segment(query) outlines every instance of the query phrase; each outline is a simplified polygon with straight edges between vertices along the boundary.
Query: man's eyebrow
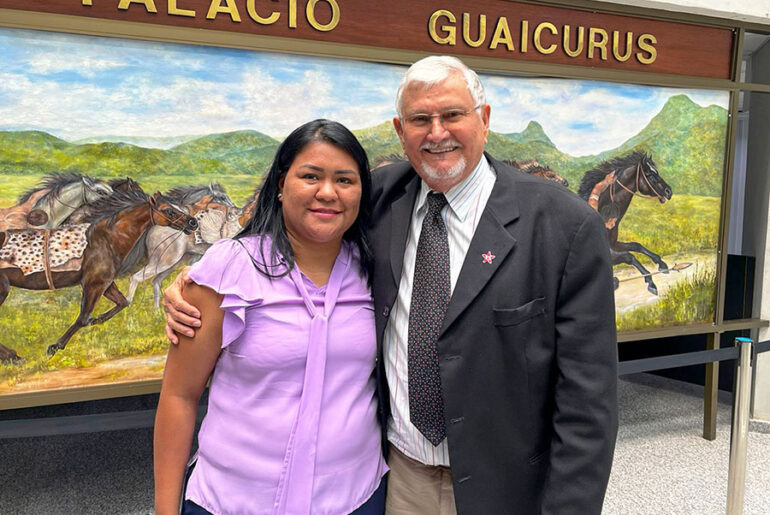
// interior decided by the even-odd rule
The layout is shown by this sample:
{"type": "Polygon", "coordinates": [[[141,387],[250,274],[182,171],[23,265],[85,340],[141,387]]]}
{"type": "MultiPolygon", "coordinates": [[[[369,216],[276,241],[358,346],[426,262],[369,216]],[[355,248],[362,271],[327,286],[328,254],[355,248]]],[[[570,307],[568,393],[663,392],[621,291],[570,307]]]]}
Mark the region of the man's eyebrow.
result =
{"type": "MultiPolygon", "coordinates": [[[[452,105],[441,106],[436,112],[443,112],[453,110],[465,110],[464,106],[457,104],[450,104],[452,105]]],[[[414,109],[412,110],[406,111],[406,115],[421,114],[428,114],[429,111],[422,109],[414,109]]]]}

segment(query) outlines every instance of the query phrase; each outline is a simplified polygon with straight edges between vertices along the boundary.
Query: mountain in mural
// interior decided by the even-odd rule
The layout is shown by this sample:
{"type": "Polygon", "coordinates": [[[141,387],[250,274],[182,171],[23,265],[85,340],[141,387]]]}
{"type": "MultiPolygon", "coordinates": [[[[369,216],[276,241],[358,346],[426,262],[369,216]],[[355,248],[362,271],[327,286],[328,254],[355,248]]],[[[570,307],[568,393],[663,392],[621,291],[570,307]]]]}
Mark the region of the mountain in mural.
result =
{"type": "MultiPolygon", "coordinates": [[[[57,171],[73,171],[107,177],[129,175],[137,179],[155,175],[223,177],[231,175],[260,175],[269,165],[280,141],[258,131],[246,130],[202,136],[166,149],[146,148],[124,142],[71,143],[41,131],[0,131],[0,174],[39,174],[57,171]]],[[[560,152],[537,121],[531,121],[522,132],[505,134],[490,131],[486,148],[495,158],[518,160],[534,159],[556,171],[567,179],[573,189],[577,188],[584,173],[602,161],[637,150],[651,153],[661,174],[676,193],[712,196],[720,196],[727,125],[727,111],[719,106],[700,107],[685,95],[677,95],[670,98],[663,107],[640,132],[619,146],[596,155],[576,157],[560,152]]],[[[354,131],[374,163],[381,156],[403,152],[391,122],[387,121],[375,126],[354,131]]]]}
{"type": "Polygon", "coordinates": [[[170,151],[198,159],[208,160],[222,164],[224,168],[238,174],[260,174],[269,167],[280,141],[255,130],[245,130],[225,133],[214,134],[198,138],[174,147],[170,151]]]}
{"type": "Polygon", "coordinates": [[[72,143],[77,145],[113,142],[117,141],[137,146],[148,148],[168,149],[181,144],[203,136],[202,135],[189,135],[165,137],[141,136],[100,135],[72,141],[72,143]]]}
{"type": "Polygon", "coordinates": [[[676,193],[711,196],[720,196],[723,172],[727,125],[727,110],[718,106],[700,107],[683,94],[670,97],[663,107],[640,132],[619,146],[596,155],[573,157],[558,150],[542,131],[540,125],[533,122],[521,133],[502,135],[513,144],[489,151],[498,158],[535,159],[548,165],[568,180],[573,189],[577,188],[585,172],[605,160],[625,155],[633,151],[643,151],[651,154],[661,174],[676,193]],[[519,145],[519,141],[532,142],[519,145]]]}
{"type": "Polygon", "coordinates": [[[670,98],[661,110],[640,133],[633,137],[616,149],[600,154],[601,159],[627,153],[634,150],[644,150],[650,152],[660,172],[675,192],[679,191],[697,195],[716,196],[721,195],[727,125],[727,110],[718,106],[701,107],[682,94],[670,98]]]}
{"type": "Polygon", "coordinates": [[[127,175],[136,179],[156,175],[172,175],[179,176],[194,175],[221,176],[247,174],[258,175],[270,164],[279,141],[256,131],[239,131],[228,133],[207,135],[176,146],[168,150],[142,147],[122,142],[109,142],[82,144],[70,143],[40,131],[0,132],[0,174],[41,174],[55,172],[77,172],[106,177],[127,175]]]}
{"type": "Polygon", "coordinates": [[[371,162],[375,163],[381,158],[393,154],[402,154],[403,151],[393,125],[392,121],[386,121],[375,126],[368,128],[352,131],[362,144],[366,150],[371,162]]]}

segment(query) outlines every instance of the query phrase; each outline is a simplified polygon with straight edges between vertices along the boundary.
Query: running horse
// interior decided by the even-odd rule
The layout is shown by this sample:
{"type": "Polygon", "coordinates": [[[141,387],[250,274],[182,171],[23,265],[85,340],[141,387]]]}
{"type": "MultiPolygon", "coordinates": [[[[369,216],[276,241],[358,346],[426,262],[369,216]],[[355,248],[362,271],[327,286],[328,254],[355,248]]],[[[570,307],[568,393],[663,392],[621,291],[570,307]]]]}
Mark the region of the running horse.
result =
{"type": "Polygon", "coordinates": [[[77,209],[84,205],[93,203],[111,194],[113,189],[101,180],[75,173],[53,173],[45,176],[37,188],[27,191],[19,197],[17,205],[0,210],[0,230],[33,228],[48,229],[57,227],[77,209]]]}
{"type": "MultiPolygon", "coordinates": [[[[143,191],[140,185],[135,181],[129,177],[124,178],[118,178],[109,180],[107,184],[113,192],[123,192],[132,191],[141,192],[143,191]]],[[[84,204],[70,214],[62,223],[62,225],[69,225],[85,223],[91,214],[91,204],[84,204]]]]}
{"type": "MultiPolygon", "coordinates": [[[[197,221],[158,192],[150,197],[140,191],[117,192],[95,204],[88,224],[73,225],[51,231],[33,229],[0,231],[0,305],[6,300],[11,286],[32,290],[48,290],[81,285],[82,295],[79,315],[75,321],[57,341],[48,347],[47,354],[51,356],[64,348],[75,333],[84,326],[105,323],[129,304],[114,282],[117,277],[134,268],[143,255],[141,251],[137,252],[138,244],[147,230],[154,226],[168,226],[189,233],[197,228],[197,221]],[[94,317],[90,315],[102,295],[115,304],[111,309],[94,317]],[[83,249],[81,255],[77,255],[77,248],[83,249]],[[59,242],[57,246],[48,243],[59,242]]],[[[0,361],[18,359],[16,352],[0,345],[0,361]]]]}
{"type": "Polygon", "coordinates": [[[183,205],[198,222],[198,227],[193,234],[185,235],[180,231],[170,227],[154,227],[149,230],[145,241],[146,265],[131,276],[128,293],[126,297],[128,302],[132,302],[137,289],[143,281],[152,278],[154,303],[156,309],[160,307],[160,301],[162,281],[180,264],[199,259],[212,244],[221,239],[231,237],[240,232],[237,216],[238,211],[220,184],[214,183],[207,186],[197,185],[179,187],[168,191],[166,195],[178,205],[183,205]]]}
{"type": "MultiPolygon", "coordinates": [[[[658,290],[649,272],[631,252],[641,253],[649,257],[662,273],[668,273],[669,268],[659,255],[637,242],[626,242],[618,241],[618,227],[630,204],[634,197],[638,197],[658,200],[661,204],[671,199],[672,189],[660,175],[650,155],[642,152],[634,152],[625,156],[602,162],[596,168],[585,172],[578,190],[578,195],[585,200],[600,213],[605,220],[613,265],[623,263],[633,265],[642,275],[651,294],[658,295],[658,290]]],[[[615,277],[615,289],[619,281],[615,277]]]]}

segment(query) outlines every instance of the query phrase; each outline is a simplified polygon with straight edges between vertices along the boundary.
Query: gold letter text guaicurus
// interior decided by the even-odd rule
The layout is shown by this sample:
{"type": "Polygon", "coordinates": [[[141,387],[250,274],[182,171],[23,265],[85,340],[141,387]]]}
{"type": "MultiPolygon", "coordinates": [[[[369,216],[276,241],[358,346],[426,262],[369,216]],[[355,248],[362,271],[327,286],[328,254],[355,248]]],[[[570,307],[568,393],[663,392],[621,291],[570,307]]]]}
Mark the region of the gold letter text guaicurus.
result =
{"type": "Polygon", "coordinates": [[[557,44],[553,43],[547,47],[543,47],[541,41],[541,34],[544,29],[547,29],[555,36],[559,35],[557,29],[551,22],[543,22],[538,24],[534,32],[534,45],[537,50],[542,54],[550,54],[554,52],[557,48],[557,44]]]}
{"type": "Polygon", "coordinates": [[[306,7],[306,14],[308,22],[312,27],[319,31],[331,31],[337,26],[340,20],[340,10],[336,0],[309,0],[309,1],[306,7]],[[330,22],[327,24],[320,24],[315,17],[315,7],[319,1],[323,1],[329,4],[332,16],[330,22]]]}
{"type": "Polygon", "coordinates": [[[297,0],[289,0],[289,22],[288,24],[289,28],[297,28],[297,0]]]}
{"type": "Polygon", "coordinates": [[[528,48],[529,26],[529,22],[526,20],[522,20],[521,25],[520,45],[520,49],[521,53],[527,53],[528,48]]]}
{"type": "Polygon", "coordinates": [[[444,36],[439,36],[436,31],[436,25],[440,17],[445,17],[452,24],[456,23],[456,18],[453,13],[447,10],[436,10],[431,16],[429,20],[429,33],[432,40],[437,43],[440,44],[456,45],[456,27],[453,25],[441,25],[439,30],[443,31],[444,36]]]}
{"type": "Polygon", "coordinates": [[[178,8],[177,4],[178,0],[168,0],[167,11],[169,15],[173,15],[191,17],[195,17],[197,13],[193,10],[190,10],[178,8]]]}
{"type": "Polygon", "coordinates": [[[514,45],[506,17],[501,17],[497,23],[495,31],[490,44],[490,49],[496,49],[500,43],[504,43],[509,51],[515,51],[514,45]]]}
{"type": "Polygon", "coordinates": [[[256,0],[247,0],[247,11],[250,18],[256,22],[260,24],[267,25],[275,23],[280,17],[280,13],[275,11],[271,13],[271,15],[265,18],[259,15],[256,10],[256,0]]]}
{"type": "Polygon", "coordinates": [[[147,12],[152,13],[156,13],[158,12],[154,2],[154,0],[120,0],[118,7],[118,9],[123,10],[127,10],[131,4],[141,4],[145,6],[147,12]]]}
{"type": "Polygon", "coordinates": [[[584,37],[585,31],[583,26],[577,26],[577,38],[576,47],[573,51],[570,47],[570,32],[571,28],[568,24],[563,27],[563,47],[566,54],[571,57],[576,57],[582,53],[584,46],[584,37]]]}
{"type": "Polygon", "coordinates": [[[640,49],[647,52],[648,56],[641,52],[637,52],[636,55],[637,60],[642,64],[652,64],[656,59],[657,55],[657,51],[654,45],[658,42],[655,36],[651,34],[643,34],[639,36],[637,43],[640,49]]]}
{"type": "Polygon", "coordinates": [[[236,5],[234,0],[211,0],[210,6],[206,18],[209,19],[214,19],[218,13],[225,13],[229,14],[233,22],[241,23],[241,19],[236,5]],[[222,2],[226,3],[223,7],[222,2]]]}
{"type": "Polygon", "coordinates": [[[594,59],[594,50],[597,48],[601,50],[600,59],[606,61],[607,59],[607,52],[608,34],[604,29],[591,27],[589,28],[588,47],[588,59],[594,59]],[[597,34],[601,38],[597,41],[595,37],[597,34]]]}
{"type": "Polygon", "coordinates": [[[633,32],[626,32],[625,51],[622,55],[620,52],[619,43],[620,35],[619,31],[613,31],[613,54],[615,58],[620,62],[624,62],[628,60],[631,56],[633,48],[633,32]]]}
{"type": "Polygon", "coordinates": [[[85,6],[92,6],[92,0],[82,0],[82,5],[85,6]]]}
{"type": "Polygon", "coordinates": [[[479,17],[479,28],[477,41],[472,40],[470,36],[470,13],[463,13],[463,39],[468,45],[475,48],[482,45],[486,37],[486,16],[482,14],[479,17]]]}

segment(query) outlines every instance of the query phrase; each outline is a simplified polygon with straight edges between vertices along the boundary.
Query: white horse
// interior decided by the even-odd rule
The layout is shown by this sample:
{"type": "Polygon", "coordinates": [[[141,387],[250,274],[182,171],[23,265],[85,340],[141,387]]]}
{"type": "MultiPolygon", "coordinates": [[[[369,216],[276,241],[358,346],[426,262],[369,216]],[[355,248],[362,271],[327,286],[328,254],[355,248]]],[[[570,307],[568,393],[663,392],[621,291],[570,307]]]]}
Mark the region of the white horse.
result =
{"type": "Polygon", "coordinates": [[[221,209],[208,208],[195,214],[200,228],[192,234],[186,235],[181,231],[162,226],[154,226],[148,231],[145,243],[148,262],[146,266],[131,276],[127,299],[131,303],[138,287],[143,281],[152,278],[154,301],[155,308],[159,308],[162,281],[181,263],[197,261],[212,244],[221,239],[235,236],[242,228],[238,220],[240,209],[231,206],[225,214],[221,209]]]}
{"type": "Polygon", "coordinates": [[[45,176],[38,187],[28,191],[21,196],[16,206],[0,210],[0,230],[33,228],[40,229],[49,229],[58,227],[77,209],[84,205],[92,204],[102,198],[109,196],[113,191],[111,187],[101,180],[74,173],[53,173],[45,176]]]}

